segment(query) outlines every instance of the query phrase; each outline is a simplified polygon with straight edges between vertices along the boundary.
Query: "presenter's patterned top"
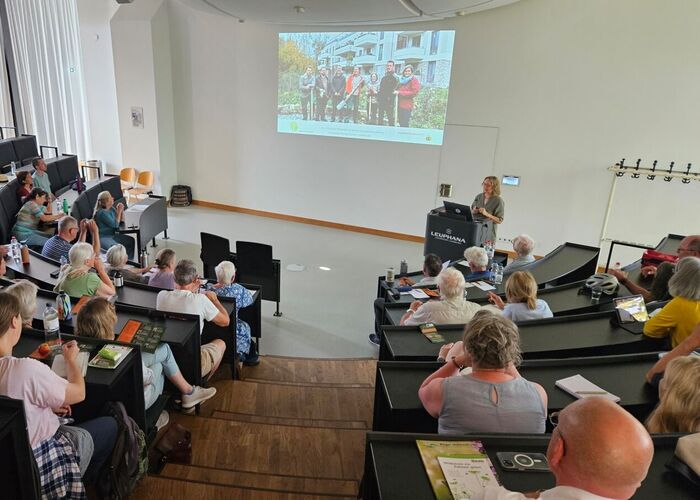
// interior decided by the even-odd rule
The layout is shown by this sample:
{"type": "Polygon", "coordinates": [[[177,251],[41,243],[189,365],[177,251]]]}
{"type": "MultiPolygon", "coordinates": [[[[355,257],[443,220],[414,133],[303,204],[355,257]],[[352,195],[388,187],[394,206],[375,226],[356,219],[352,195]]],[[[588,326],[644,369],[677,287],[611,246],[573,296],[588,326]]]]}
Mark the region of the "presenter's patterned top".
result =
{"type": "MultiPolygon", "coordinates": [[[[485,208],[488,213],[499,218],[501,223],[503,222],[504,216],[505,205],[503,200],[500,196],[496,195],[491,196],[487,202],[484,201],[484,193],[479,193],[475,198],[472,204],[472,209],[477,208],[485,208]]],[[[490,224],[491,230],[488,234],[484,235],[484,240],[490,240],[494,243],[496,242],[497,224],[493,223],[490,224]]]]}

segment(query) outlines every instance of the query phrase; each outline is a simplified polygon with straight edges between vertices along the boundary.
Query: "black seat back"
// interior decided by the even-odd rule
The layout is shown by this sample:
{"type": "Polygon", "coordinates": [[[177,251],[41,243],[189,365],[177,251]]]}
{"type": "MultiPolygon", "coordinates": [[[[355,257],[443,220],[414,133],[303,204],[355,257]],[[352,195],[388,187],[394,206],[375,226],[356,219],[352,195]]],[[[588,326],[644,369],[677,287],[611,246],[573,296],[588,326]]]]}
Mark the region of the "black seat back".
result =
{"type": "Polygon", "coordinates": [[[3,167],[13,161],[18,161],[13,144],[13,139],[5,139],[0,141],[0,167],[3,167]]]}
{"type": "Polygon", "coordinates": [[[231,259],[230,244],[228,239],[208,233],[200,232],[201,244],[201,252],[200,257],[203,263],[204,271],[204,277],[207,279],[216,279],[214,268],[222,261],[231,259]]]}
{"type": "Polygon", "coordinates": [[[71,214],[78,221],[85,218],[90,219],[93,215],[94,205],[90,205],[87,195],[83,192],[76,200],[72,205],[71,214]]]}
{"type": "Polygon", "coordinates": [[[100,191],[109,191],[112,196],[114,200],[115,205],[120,202],[124,204],[126,209],[127,204],[125,199],[123,193],[121,186],[121,180],[119,176],[108,176],[106,180],[100,183],[100,191]]]}
{"type": "Polygon", "coordinates": [[[61,187],[67,186],[74,182],[79,174],[78,163],[78,159],[76,155],[67,155],[65,154],[57,159],[55,163],[57,167],[61,181],[61,187]]]}
{"type": "Polygon", "coordinates": [[[237,276],[236,281],[244,283],[256,284],[262,286],[262,298],[266,300],[280,300],[277,296],[276,277],[275,277],[273,261],[272,246],[264,244],[252,242],[236,241],[236,258],[237,276]]]}
{"type": "Polygon", "coordinates": [[[39,156],[36,137],[32,135],[22,135],[13,139],[13,143],[17,159],[22,163],[26,163],[39,156]]]}

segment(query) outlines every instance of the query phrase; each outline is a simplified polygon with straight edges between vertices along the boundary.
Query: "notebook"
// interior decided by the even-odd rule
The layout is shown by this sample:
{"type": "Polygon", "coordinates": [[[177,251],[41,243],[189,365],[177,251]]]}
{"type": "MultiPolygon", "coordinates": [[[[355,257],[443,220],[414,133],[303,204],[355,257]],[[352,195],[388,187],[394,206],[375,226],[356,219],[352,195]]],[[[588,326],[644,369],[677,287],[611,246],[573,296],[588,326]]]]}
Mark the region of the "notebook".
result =
{"type": "MultiPolygon", "coordinates": [[[[67,369],[65,361],[63,354],[57,354],[54,358],[51,369],[58,375],[63,378],[67,378],[67,369]]],[[[76,360],[81,370],[82,376],[84,377],[86,373],[88,365],[90,353],[82,351],[78,353],[76,360]]]]}
{"type": "Polygon", "coordinates": [[[616,403],[620,401],[619,397],[605,390],[591,382],[579,374],[573,376],[558,380],[555,383],[556,387],[561,389],[579,399],[598,396],[607,398],[616,403]]]}

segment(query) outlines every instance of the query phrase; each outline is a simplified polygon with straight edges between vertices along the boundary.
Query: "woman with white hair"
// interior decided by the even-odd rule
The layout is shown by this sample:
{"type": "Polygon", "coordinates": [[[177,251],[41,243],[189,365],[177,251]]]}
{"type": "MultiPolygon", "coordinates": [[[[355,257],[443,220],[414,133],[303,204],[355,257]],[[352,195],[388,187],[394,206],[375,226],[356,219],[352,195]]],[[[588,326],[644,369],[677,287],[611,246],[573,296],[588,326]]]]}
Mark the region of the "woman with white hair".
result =
{"type": "Polygon", "coordinates": [[[61,267],[60,272],[54,291],[58,292],[63,291],[72,297],[92,296],[96,295],[106,297],[115,294],[115,289],[108,275],[100,258],[96,256],[91,245],[87,243],[76,243],[69,252],[69,263],[61,267]],[[89,272],[93,267],[97,273],[89,272]]]}
{"type": "Polygon", "coordinates": [[[510,273],[520,269],[536,260],[532,254],[535,244],[534,240],[529,236],[525,234],[514,237],[512,243],[514,252],[516,253],[517,257],[504,268],[504,273],[510,273]]]}
{"type": "Polygon", "coordinates": [[[22,326],[31,328],[37,303],[37,293],[38,287],[33,283],[26,280],[18,280],[14,283],[3,290],[5,292],[15,296],[19,300],[20,306],[20,315],[22,319],[22,326]]]}
{"type": "Polygon", "coordinates": [[[98,227],[100,239],[101,248],[105,250],[116,244],[122,244],[127,250],[128,258],[133,260],[134,256],[135,240],[130,236],[123,234],[118,234],[117,232],[122,221],[125,207],[121,202],[114,206],[114,199],[109,191],[103,191],[98,194],[97,202],[95,206],[93,218],[98,227]]]}
{"type": "Polygon", "coordinates": [[[109,277],[112,279],[117,272],[121,273],[124,280],[131,281],[139,283],[148,284],[149,280],[148,276],[141,274],[149,269],[128,268],[127,265],[128,257],[127,252],[124,246],[120,244],[116,244],[109,248],[106,254],[107,262],[108,266],[107,271],[109,277]]]}
{"type": "Polygon", "coordinates": [[[481,307],[475,303],[465,300],[465,279],[461,272],[453,268],[446,268],[438,275],[437,282],[440,293],[440,300],[431,300],[427,302],[414,301],[401,319],[400,325],[417,325],[426,323],[443,324],[459,324],[468,322],[481,307]]]}
{"type": "Polygon", "coordinates": [[[465,327],[463,341],[443,346],[438,360],[446,363],[425,380],[418,391],[419,398],[427,412],[438,420],[438,433],[454,435],[475,432],[544,433],[547,413],[547,394],[541,385],[525,380],[516,369],[522,359],[518,328],[512,321],[499,314],[493,314],[487,311],[479,311],[465,327]],[[461,369],[472,368],[468,375],[461,376],[461,369]]]}
{"type": "Polygon", "coordinates": [[[247,323],[240,319],[239,310],[253,304],[253,294],[240,284],[234,283],[236,272],[235,265],[229,261],[222,261],[216,266],[215,271],[217,278],[217,282],[207,284],[206,289],[214,292],[217,296],[230,297],[235,298],[237,323],[236,328],[236,347],[240,358],[244,365],[249,366],[255,366],[260,362],[255,344],[251,340],[251,331],[250,327],[247,323]]]}
{"type": "Polygon", "coordinates": [[[467,248],[464,252],[464,256],[471,271],[471,273],[465,277],[467,281],[476,281],[490,278],[490,273],[487,269],[489,261],[488,256],[484,248],[475,246],[467,248]]]}
{"type": "Polygon", "coordinates": [[[700,258],[694,257],[685,257],[677,263],[675,272],[668,285],[670,295],[674,297],[662,310],[647,321],[644,327],[644,335],[654,338],[660,338],[671,337],[671,346],[674,348],[689,336],[696,324],[700,323],[700,258]]]}

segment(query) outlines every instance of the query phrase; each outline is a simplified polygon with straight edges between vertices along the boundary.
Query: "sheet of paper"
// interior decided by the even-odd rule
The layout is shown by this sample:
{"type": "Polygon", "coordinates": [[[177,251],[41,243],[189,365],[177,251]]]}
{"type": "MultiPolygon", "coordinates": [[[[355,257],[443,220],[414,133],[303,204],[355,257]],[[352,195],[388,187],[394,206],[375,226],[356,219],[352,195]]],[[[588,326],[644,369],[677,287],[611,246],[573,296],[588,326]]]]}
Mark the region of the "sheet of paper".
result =
{"type": "MultiPolygon", "coordinates": [[[[67,378],[67,370],[65,360],[63,354],[57,354],[54,358],[52,365],[52,370],[58,375],[63,378],[67,378]]],[[[81,370],[83,377],[85,376],[87,370],[89,359],[90,353],[86,352],[79,352],[77,358],[77,363],[81,370]]]]}
{"type": "Polygon", "coordinates": [[[465,285],[465,288],[470,288],[475,287],[475,284],[471,282],[467,282],[465,285]]]}
{"type": "Polygon", "coordinates": [[[430,297],[425,293],[425,292],[420,289],[414,289],[409,292],[411,296],[415,298],[416,299],[426,299],[430,297]]]}
{"type": "Polygon", "coordinates": [[[442,263],[442,268],[443,270],[450,266],[451,260],[448,260],[442,263]]]}
{"type": "Polygon", "coordinates": [[[483,291],[487,291],[494,290],[497,288],[484,281],[476,281],[478,282],[474,282],[474,286],[475,286],[483,291]]]}
{"type": "Polygon", "coordinates": [[[458,265],[469,268],[468,267],[470,266],[466,260],[462,260],[458,261],[454,264],[458,265]]]}
{"type": "Polygon", "coordinates": [[[491,469],[489,461],[481,458],[457,458],[437,456],[439,463],[451,493],[454,500],[468,500],[474,498],[480,493],[484,491],[486,487],[493,485],[497,486],[498,482],[491,469]]]}
{"type": "Polygon", "coordinates": [[[583,398],[598,396],[607,398],[615,402],[619,402],[621,398],[598,386],[579,374],[577,374],[566,378],[555,381],[555,386],[567,392],[578,399],[585,399],[583,398]]]}

